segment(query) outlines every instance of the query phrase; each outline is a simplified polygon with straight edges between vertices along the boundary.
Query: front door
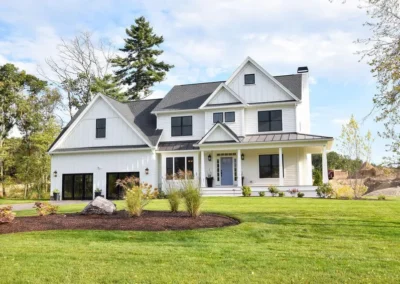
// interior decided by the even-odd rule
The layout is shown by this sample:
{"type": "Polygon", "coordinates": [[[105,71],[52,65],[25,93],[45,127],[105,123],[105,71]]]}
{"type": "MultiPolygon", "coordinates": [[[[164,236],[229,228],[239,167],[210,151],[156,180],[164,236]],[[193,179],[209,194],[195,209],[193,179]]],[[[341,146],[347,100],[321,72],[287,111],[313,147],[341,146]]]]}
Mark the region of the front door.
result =
{"type": "Polygon", "coordinates": [[[232,157],[222,157],[221,160],[221,185],[233,185],[233,161],[232,157]]]}

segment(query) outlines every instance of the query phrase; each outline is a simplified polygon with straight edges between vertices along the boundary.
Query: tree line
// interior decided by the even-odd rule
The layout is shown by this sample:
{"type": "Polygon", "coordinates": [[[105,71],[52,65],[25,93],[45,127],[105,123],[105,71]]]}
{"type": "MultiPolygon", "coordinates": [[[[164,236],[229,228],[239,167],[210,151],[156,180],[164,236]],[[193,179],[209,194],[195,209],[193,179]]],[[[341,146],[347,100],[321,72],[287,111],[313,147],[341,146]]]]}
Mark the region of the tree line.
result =
{"type": "Polygon", "coordinates": [[[120,101],[140,99],[151,94],[151,88],[155,83],[163,81],[168,71],[174,66],[157,59],[164,51],[159,47],[164,41],[163,37],[155,34],[149,22],[143,17],[139,17],[126,31],[125,43],[118,54],[111,44],[102,40],[96,42],[92,34],[88,32],[81,32],[70,40],[61,39],[60,43],[57,47],[58,53],[56,58],[46,58],[47,68],[38,68],[38,74],[41,78],[28,73],[9,63],[0,66],[0,181],[3,198],[7,195],[6,187],[13,184],[23,184],[23,198],[33,197],[44,198],[49,191],[50,175],[50,158],[47,152],[49,147],[61,130],[65,120],[71,119],[78,109],[87,104],[98,94],[105,94],[120,101]],[[18,132],[20,137],[9,137],[14,130],[18,132]]]}

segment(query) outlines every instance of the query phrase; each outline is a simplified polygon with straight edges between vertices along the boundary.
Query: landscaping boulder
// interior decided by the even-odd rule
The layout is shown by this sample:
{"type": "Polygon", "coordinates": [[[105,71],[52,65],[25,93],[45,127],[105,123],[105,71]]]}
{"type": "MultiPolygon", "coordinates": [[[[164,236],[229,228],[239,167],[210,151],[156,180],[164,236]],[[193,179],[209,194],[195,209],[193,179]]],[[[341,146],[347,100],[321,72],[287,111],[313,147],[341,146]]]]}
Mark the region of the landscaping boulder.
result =
{"type": "Polygon", "coordinates": [[[112,214],[116,212],[116,205],[110,201],[104,198],[99,196],[100,197],[97,197],[86,206],[81,213],[81,214],[86,215],[94,214],[101,215],[112,214]]]}

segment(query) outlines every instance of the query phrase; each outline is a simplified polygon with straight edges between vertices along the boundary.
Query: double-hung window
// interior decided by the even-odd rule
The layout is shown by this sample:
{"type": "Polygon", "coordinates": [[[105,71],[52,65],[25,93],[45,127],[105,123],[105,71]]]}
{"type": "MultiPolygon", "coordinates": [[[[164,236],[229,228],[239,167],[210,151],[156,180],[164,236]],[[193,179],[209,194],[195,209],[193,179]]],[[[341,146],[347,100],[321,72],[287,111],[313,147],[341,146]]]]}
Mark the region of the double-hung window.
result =
{"type": "Polygon", "coordinates": [[[217,123],[218,122],[223,123],[223,112],[219,112],[217,113],[213,113],[213,123],[217,123]]]}
{"type": "Polygon", "coordinates": [[[259,111],[258,114],[258,132],[277,131],[282,131],[282,110],[275,110],[273,111],[259,111]]]}
{"type": "Polygon", "coordinates": [[[100,118],[102,119],[96,119],[96,138],[105,138],[106,136],[106,119],[104,118],[100,118]]]}
{"type": "Polygon", "coordinates": [[[171,136],[191,136],[192,134],[192,116],[183,116],[181,117],[172,117],[171,120],[171,136]]]}

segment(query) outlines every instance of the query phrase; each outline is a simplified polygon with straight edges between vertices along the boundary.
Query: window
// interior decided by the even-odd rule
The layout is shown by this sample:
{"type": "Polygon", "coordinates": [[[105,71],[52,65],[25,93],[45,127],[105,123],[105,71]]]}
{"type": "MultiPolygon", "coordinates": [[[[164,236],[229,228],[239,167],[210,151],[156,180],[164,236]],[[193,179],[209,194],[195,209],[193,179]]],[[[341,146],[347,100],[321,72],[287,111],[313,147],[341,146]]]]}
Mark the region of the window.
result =
{"type": "Polygon", "coordinates": [[[192,134],[192,116],[184,116],[182,117],[172,117],[171,120],[171,136],[191,136],[192,134]]]}
{"type": "Polygon", "coordinates": [[[251,84],[255,84],[255,74],[246,74],[244,75],[245,85],[251,84]]]}
{"type": "MultiPolygon", "coordinates": [[[[260,155],[259,158],[259,177],[262,178],[279,178],[279,157],[278,153],[273,155],[260,155]]],[[[283,162],[283,158],[282,156],[282,160],[283,162]]],[[[283,169],[283,164],[282,167],[283,169]]]]}
{"type": "Polygon", "coordinates": [[[272,111],[259,111],[258,114],[258,130],[259,132],[272,131],[282,131],[282,110],[276,110],[272,111]]]}
{"type": "Polygon", "coordinates": [[[217,113],[213,113],[213,123],[221,122],[222,124],[223,120],[223,113],[221,112],[217,113]]]}
{"type": "Polygon", "coordinates": [[[180,178],[185,178],[181,174],[186,172],[187,175],[186,178],[188,178],[192,179],[193,177],[193,157],[170,157],[166,158],[166,179],[169,180],[173,180],[174,176],[180,178]]]}
{"type": "Polygon", "coordinates": [[[225,122],[235,122],[235,112],[225,112],[225,122]]]}
{"type": "Polygon", "coordinates": [[[105,138],[106,136],[106,119],[104,118],[100,119],[96,119],[96,138],[105,138]]]}

